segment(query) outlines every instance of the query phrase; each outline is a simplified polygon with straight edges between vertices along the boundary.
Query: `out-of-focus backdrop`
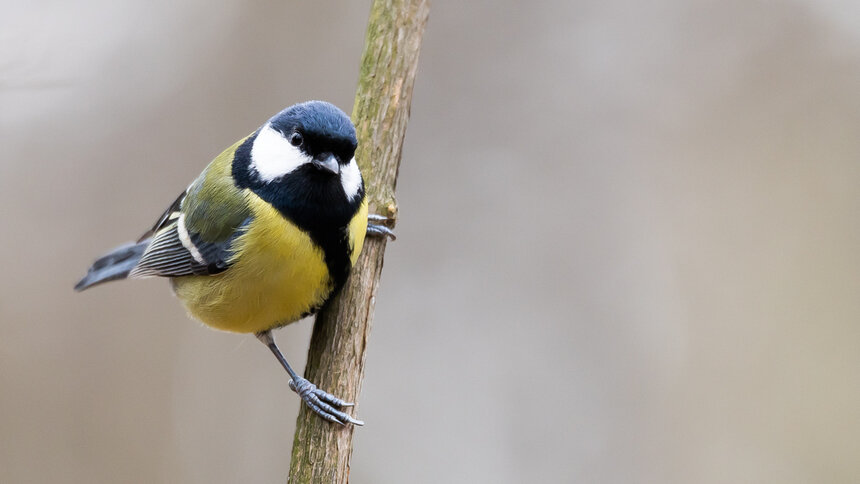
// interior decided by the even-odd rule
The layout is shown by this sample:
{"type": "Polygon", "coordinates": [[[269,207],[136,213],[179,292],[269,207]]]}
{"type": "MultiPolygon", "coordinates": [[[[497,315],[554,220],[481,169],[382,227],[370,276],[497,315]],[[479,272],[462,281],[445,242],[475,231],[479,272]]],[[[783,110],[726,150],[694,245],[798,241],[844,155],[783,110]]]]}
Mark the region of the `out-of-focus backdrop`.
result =
{"type": "MultiPolygon", "coordinates": [[[[419,67],[398,190],[401,213],[397,242],[389,244],[358,413],[368,425],[356,431],[351,477],[357,483],[477,483],[570,482],[613,483],[860,482],[860,4],[852,1],[486,1],[434,3],[419,67]]],[[[369,2],[152,2],[5,0],[0,18],[0,433],[0,483],[174,482],[179,483],[284,482],[298,404],[278,363],[253,337],[214,332],[188,319],[163,280],[115,283],[75,295],[71,287],[97,254],[142,233],[215,154],[289,104],[317,97],[351,110],[369,2]]],[[[302,369],[312,323],[306,319],[277,333],[289,360],[302,369]]]]}

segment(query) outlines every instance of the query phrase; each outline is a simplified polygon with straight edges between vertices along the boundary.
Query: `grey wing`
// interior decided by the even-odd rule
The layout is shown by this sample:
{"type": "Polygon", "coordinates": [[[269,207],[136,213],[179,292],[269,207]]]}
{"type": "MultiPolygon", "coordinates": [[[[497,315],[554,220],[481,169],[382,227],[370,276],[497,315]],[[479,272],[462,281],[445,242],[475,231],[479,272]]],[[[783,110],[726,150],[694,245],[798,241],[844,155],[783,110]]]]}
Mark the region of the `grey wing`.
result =
{"type": "Polygon", "coordinates": [[[229,269],[232,252],[231,247],[236,237],[242,233],[244,225],[238,228],[232,236],[222,241],[208,242],[195,233],[189,233],[184,222],[184,216],[174,217],[168,216],[169,223],[162,223],[161,229],[155,233],[140,260],[128,276],[134,278],[155,276],[170,277],[193,275],[214,275],[229,269]]]}

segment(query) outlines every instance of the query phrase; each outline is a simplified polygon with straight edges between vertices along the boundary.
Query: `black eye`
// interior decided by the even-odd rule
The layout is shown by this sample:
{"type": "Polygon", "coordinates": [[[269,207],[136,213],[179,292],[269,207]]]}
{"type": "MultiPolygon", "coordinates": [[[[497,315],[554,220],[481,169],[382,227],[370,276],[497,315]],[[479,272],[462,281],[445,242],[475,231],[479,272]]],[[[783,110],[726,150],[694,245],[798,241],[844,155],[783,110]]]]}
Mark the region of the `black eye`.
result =
{"type": "Polygon", "coordinates": [[[294,132],[289,135],[288,139],[290,143],[294,146],[300,146],[303,142],[303,138],[301,134],[297,132],[294,132]]]}

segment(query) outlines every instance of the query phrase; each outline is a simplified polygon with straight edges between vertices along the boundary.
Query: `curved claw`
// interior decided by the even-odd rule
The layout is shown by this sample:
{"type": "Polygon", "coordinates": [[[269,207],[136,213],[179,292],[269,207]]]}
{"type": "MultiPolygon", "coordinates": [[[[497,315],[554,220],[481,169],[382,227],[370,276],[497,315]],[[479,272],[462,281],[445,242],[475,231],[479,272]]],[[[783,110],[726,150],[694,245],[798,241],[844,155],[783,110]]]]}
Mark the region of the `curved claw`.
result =
{"type": "Polygon", "coordinates": [[[320,400],[337,407],[353,407],[355,404],[351,402],[347,402],[335,396],[321,390],[317,388],[314,392],[320,400]]]}
{"type": "Polygon", "coordinates": [[[392,230],[382,225],[368,224],[367,229],[367,235],[371,236],[384,237],[389,237],[392,241],[397,239],[392,230]]]}
{"type": "Polygon", "coordinates": [[[381,237],[389,237],[392,241],[397,239],[392,230],[385,225],[394,225],[394,220],[396,219],[377,214],[368,214],[367,219],[368,217],[367,235],[381,237]]]}
{"type": "Polygon", "coordinates": [[[297,380],[290,380],[289,387],[298,394],[313,412],[328,421],[344,425],[348,423],[361,426],[365,423],[356,419],[345,413],[334,408],[335,407],[352,407],[355,403],[347,402],[318,388],[306,379],[301,378],[297,380]]]}

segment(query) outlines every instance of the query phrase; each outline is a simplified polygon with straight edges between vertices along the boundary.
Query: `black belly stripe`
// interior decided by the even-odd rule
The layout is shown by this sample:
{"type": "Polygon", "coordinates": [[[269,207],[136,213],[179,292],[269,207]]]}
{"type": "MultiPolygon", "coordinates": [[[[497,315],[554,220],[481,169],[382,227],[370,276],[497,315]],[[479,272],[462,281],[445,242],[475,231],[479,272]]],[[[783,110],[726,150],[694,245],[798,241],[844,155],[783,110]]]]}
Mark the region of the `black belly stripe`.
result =
{"type": "Polygon", "coordinates": [[[349,243],[346,226],[332,234],[316,234],[313,232],[309,232],[311,238],[322,250],[325,256],[325,262],[332,280],[335,291],[341,287],[345,282],[349,274],[351,268],[350,257],[351,250],[349,243]]]}

